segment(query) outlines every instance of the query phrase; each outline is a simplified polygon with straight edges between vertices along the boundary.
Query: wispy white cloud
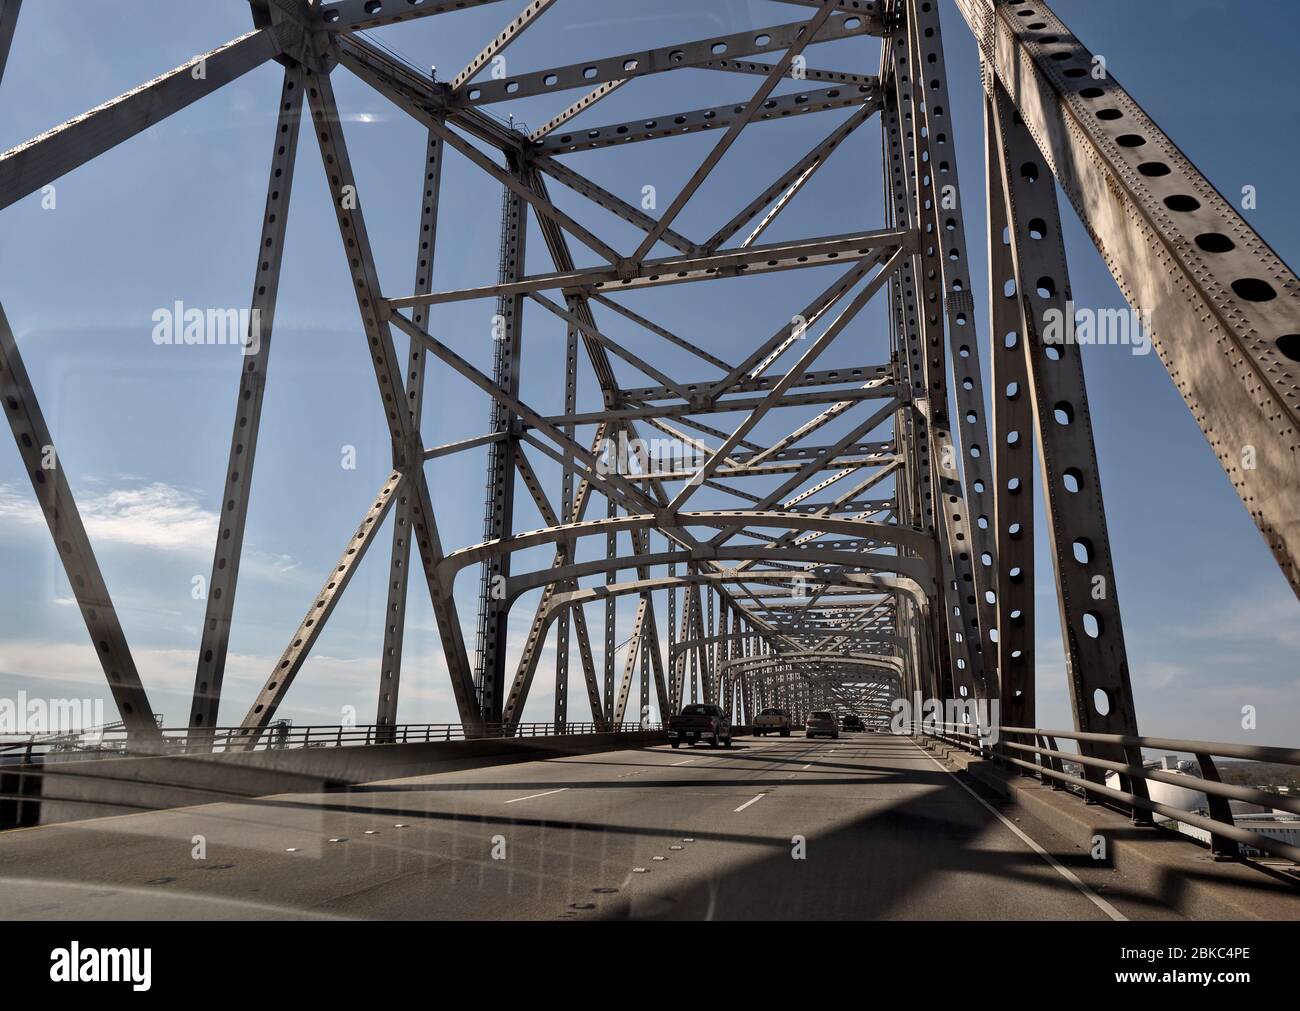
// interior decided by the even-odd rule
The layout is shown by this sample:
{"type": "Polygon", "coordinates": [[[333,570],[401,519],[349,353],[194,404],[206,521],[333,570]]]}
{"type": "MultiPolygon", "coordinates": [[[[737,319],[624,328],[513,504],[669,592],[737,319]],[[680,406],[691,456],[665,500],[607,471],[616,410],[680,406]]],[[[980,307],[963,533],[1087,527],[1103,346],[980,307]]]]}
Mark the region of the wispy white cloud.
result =
{"type": "Polygon", "coordinates": [[[1211,613],[1202,615],[1193,623],[1169,626],[1169,632],[1184,638],[1198,641],[1211,640],[1231,647],[1235,652],[1245,645],[1255,648],[1274,648],[1291,653],[1300,651],[1300,625],[1297,621],[1298,607],[1294,597],[1259,592],[1254,594],[1238,596],[1229,601],[1219,601],[1211,613]]]}
{"type": "MultiPolygon", "coordinates": [[[[215,512],[203,508],[194,493],[160,482],[155,482],[135,487],[120,487],[79,497],[78,507],[88,535],[94,543],[108,543],[173,551],[192,550],[205,545],[209,551],[220,519],[215,512]]],[[[28,526],[44,526],[44,519],[33,497],[9,485],[0,485],[0,521],[28,526]]]]}
{"type": "MultiPolygon", "coordinates": [[[[219,521],[218,513],[204,507],[194,492],[161,482],[146,482],[121,476],[119,486],[78,496],[78,509],[93,545],[109,544],[174,554],[211,555],[219,521]]],[[[44,528],[45,521],[30,491],[0,483],[0,524],[20,528],[44,528]]],[[[245,571],[258,576],[282,577],[298,568],[299,563],[289,555],[263,552],[245,547],[245,571]]],[[[88,487],[95,488],[100,482],[86,481],[88,487]]]]}

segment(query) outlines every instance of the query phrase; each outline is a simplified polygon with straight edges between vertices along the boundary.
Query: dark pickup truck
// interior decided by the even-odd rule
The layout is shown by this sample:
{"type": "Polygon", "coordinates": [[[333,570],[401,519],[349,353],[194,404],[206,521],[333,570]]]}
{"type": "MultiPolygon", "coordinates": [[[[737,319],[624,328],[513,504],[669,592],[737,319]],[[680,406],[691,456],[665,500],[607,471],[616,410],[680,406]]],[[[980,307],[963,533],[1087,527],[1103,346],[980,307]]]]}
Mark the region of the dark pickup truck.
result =
{"type": "Polygon", "coordinates": [[[730,719],[720,706],[708,704],[692,704],[684,707],[678,715],[670,717],[667,732],[672,747],[677,748],[684,741],[692,744],[707,741],[716,749],[720,744],[730,748],[732,743],[730,719]]]}

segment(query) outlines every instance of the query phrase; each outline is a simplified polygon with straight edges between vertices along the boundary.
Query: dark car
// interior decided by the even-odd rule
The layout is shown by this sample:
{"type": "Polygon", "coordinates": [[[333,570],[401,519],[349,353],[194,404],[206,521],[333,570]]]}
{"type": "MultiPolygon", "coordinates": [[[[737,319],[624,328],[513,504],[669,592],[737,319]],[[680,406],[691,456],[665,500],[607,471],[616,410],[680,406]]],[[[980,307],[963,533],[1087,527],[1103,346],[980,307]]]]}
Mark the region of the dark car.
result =
{"type": "Polygon", "coordinates": [[[669,718],[667,733],[672,747],[677,748],[684,741],[692,745],[699,742],[707,741],[715,748],[721,744],[730,747],[732,743],[730,718],[720,706],[709,704],[691,704],[684,707],[678,715],[669,718]]]}
{"type": "Polygon", "coordinates": [[[860,717],[855,714],[848,714],[843,717],[841,726],[843,731],[865,731],[865,726],[860,717]]]}

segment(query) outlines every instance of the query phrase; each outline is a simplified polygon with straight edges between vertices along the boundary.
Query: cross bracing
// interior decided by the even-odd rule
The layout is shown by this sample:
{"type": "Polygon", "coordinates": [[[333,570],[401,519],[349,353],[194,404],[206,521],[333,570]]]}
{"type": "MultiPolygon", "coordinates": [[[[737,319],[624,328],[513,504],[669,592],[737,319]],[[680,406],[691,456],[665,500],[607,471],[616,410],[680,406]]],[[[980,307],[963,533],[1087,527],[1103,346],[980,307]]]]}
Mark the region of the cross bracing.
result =
{"type": "MultiPolygon", "coordinates": [[[[1010,725],[1033,725],[1033,465],[1040,467],[1076,730],[1135,734],[1137,722],[1085,381],[1077,350],[1044,339],[1044,314],[1068,302],[1069,284],[1054,177],[1133,305],[1152,320],[1154,345],[1292,586],[1300,592],[1297,445],[1297,279],[1112,77],[1092,75],[1091,54],[1041,1],[954,0],[983,54],[991,307],[992,342],[978,332],[954,145],[974,130],[951,122],[939,10],[930,0],[784,0],[788,20],[646,49],[614,30],[585,61],[521,66],[516,42],[544,32],[561,1],[251,0],[251,31],[0,155],[0,207],[8,206],[268,62],[284,69],[252,304],[263,323],[257,351],[244,359],[189,722],[195,740],[218,724],[295,166],[319,152],[392,447],[392,466],[303,616],[239,725],[250,747],[273,719],[374,541],[389,543],[383,653],[375,667],[377,725],[398,723],[404,628],[427,594],[460,720],[467,726],[517,725],[540,677],[554,682],[554,723],[566,725],[574,648],[594,725],[698,699],[726,704],[741,721],[764,705],[845,707],[876,714],[893,693],[1000,700],[1010,725]],[[346,73],[419,127],[426,138],[412,279],[379,274],[333,81],[346,73]],[[499,269],[469,287],[440,282],[437,227],[447,161],[468,166],[500,194],[499,269]],[[500,7],[503,28],[454,76],[405,63],[369,34],[470,7],[500,7]],[[438,461],[480,451],[488,458],[482,542],[444,544],[432,489],[438,461]],[[647,205],[598,170],[608,152],[675,145],[695,143],[682,183],[647,205]],[[881,196],[877,220],[855,196],[836,231],[805,232],[801,217],[835,159],[853,159],[881,196]],[[445,440],[422,417],[431,381],[481,399],[488,431],[445,440]],[[438,308],[484,302],[500,322],[489,370],[436,324],[438,308]],[[738,285],[774,286],[810,277],[784,314],[756,329],[731,307],[738,285]],[[527,381],[544,327],[563,332],[563,386],[542,397],[527,381]],[[755,192],[719,188],[750,141],[770,153],[770,182],[755,192]],[[711,311],[692,333],[670,321],[672,300],[701,289],[711,311]],[[549,105],[531,129],[496,112],[523,99],[549,105]],[[785,149],[782,121],[819,124],[812,146],[785,149]],[[613,94],[641,101],[639,119],[600,115],[613,94]],[[456,586],[478,577],[477,637],[456,586]],[[665,83],[690,74],[696,101],[682,109],[665,83]],[[697,209],[721,191],[731,202],[708,218],[697,209]],[[869,132],[879,139],[875,164],[855,144],[869,132]],[[1258,453],[1259,467],[1241,472],[1243,445],[1258,453]],[[546,642],[555,643],[554,669],[540,670],[546,642]]],[[[0,314],[0,370],[10,424],[124,724],[141,736],[157,732],[152,708],[64,474],[38,462],[52,438],[8,323],[0,314]]],[[[0,56],[10,51],[21,0],[0,0],[0,56]]]]}

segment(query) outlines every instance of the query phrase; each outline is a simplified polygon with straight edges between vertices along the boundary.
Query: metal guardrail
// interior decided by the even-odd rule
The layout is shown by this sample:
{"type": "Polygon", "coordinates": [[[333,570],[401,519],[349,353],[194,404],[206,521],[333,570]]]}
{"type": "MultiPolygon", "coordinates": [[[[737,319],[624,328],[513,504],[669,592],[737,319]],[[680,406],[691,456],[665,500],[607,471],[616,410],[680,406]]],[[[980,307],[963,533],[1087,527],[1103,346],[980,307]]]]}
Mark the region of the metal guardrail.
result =
{"type": "Polygon", "coordinates": [[[1215,757],[1300,767],[1300,750],[1191,740],[1001,726],[996,745],[960,724],[939,724],[940,729],[920,728],[917,733],[950,743],[994,761],[1011,765],[1057,789],[1070,789],[1091,803],[1106,801],[1121,807],[1139,823],[1153,824],[1150,814],[1159,814],[1210,833],[1212,851],[1217,858],[1239,859],[1241,844],[1300,863],[1300,848],[1237,825],[1228,801],[1235,800],[1300,815],[1300,798],[1221,781],[1215,757]],[[1151,800],[1146,786],[1148,782],[1164,783],[1206,795],[1209,817],[1151,800]],[[1199,779],[1143,765],[1143,748],[1193,754],[1202,773],[1199,779]],[[1076,742],[1114,745],[1123,751],[1125,763],[1061,750],[1057,738],[1076,742]],[[1084,767],[1084,777],[1063,771],[1064,762],[1084,767]],[[1117,773],[1121,790],[1105,785],[1106,773],[1117,773]],[[1086,776],[1091,769],[1101,782],[1086,776]]]}
{"type": "Polygon", "coordinates": [[[241,728],[160,728],[160,738],[132,738],[123,730],[92,731],[81,735],[36,735],[18,740],[0,741],[0,761],[17,759],[28,762],[49,754],[122,755],[130,756],[195,754],[232,751],[254,751],[412,743],[561,736],[606,733],[628,733],[663,729],[660,723],[623,723],[619,724],[567,723],[559,731],[554,723],[484,724],[468,728],[463,724],[407,724],[390,726],[294,725],[274,722],[252,737],[241,728]]]}

